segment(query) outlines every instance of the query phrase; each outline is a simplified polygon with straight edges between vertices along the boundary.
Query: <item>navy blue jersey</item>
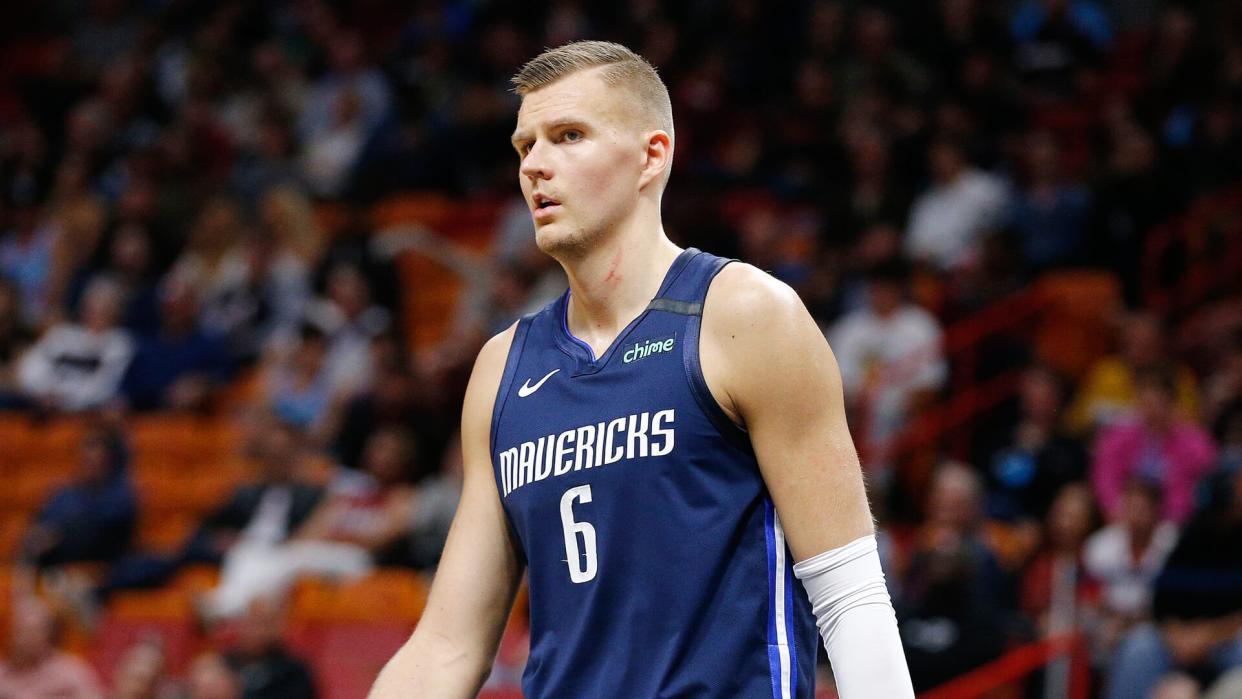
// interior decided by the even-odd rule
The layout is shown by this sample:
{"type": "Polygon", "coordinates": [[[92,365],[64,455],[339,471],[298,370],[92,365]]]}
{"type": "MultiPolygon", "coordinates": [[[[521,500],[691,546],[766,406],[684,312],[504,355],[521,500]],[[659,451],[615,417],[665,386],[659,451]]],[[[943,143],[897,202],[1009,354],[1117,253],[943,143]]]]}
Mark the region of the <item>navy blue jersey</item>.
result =
{"type": "Polygon", "coordinates": [[[569,332],[566,317],[569,294],[518,323],[494,408],[491,447],[496,483],[515,539],[528,565],[532,647],[522,683],[527,699],[766,698],[812,698],[817,635],[805,591],[792,574],[792,560],[746,433],[733,425],[708,390],[700,370],[698,346],[702,307],[711,281],[728,261],[690,248],[673,262],[655,299],[600,358],[569,332]]]}

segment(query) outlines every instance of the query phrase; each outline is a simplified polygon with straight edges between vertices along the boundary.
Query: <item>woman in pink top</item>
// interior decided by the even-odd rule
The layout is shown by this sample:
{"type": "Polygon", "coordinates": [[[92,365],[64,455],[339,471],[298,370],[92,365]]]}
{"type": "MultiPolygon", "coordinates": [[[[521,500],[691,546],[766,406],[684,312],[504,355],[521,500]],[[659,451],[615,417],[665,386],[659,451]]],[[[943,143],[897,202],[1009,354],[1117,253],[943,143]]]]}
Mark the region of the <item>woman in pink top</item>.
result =
{"type": "Polygon", "coordinates": [[[1159,484],[1164,492],[1162,511],[1165,518],[1183,524],[1194,508],[1195,489],[1199,481],[1211,468],[1215,459],[1215,448],[1206,430],[1180,416],[1175,405],[1176,383],[1172,373],[1162,369],[1152,369],[1136,375],[1137,411],[1134,418],[1104,429],[1097,438],[1091,476],[1096,496],[1111,522],[1120,515],[1123,490],[1128,479],[1137,478],[1159,484]]]}

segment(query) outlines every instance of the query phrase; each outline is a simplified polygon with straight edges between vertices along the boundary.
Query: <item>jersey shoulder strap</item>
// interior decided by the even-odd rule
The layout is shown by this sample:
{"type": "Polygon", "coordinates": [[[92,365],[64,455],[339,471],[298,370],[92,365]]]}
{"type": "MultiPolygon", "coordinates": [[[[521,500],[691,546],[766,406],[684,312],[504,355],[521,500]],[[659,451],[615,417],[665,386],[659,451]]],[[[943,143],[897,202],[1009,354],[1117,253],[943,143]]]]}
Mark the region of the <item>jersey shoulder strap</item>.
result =
{"type": "Polygon", "coordinates": [[[702,371],[700,356],[700,337],[704,304],[711,283],[723,268],[736,260],[716,256],[690,247],[686,252],[688,260],[661,294],[649,304],[648,310],[686,316],[686,321],[682,353],[686,377],[697,404],[727,442],[748,453],[752,451],[748,435],[732,421],[720,406],[708,387],[702,371]]]}

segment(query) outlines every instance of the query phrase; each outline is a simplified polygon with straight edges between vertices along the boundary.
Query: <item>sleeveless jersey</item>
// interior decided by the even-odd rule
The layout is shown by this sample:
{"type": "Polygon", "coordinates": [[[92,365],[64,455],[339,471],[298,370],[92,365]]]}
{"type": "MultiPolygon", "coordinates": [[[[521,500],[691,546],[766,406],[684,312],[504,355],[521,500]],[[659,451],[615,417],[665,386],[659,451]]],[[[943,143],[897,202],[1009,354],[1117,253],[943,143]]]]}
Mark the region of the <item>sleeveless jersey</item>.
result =
{"type": "Polygon", "coordinates": [[[792,558],[745,432],[734,426],[709,392],[700,368],[698,346],[703,303],[713,277],[730,261],[688,248],[671,265],[656,297],[599,358],[569,331],[566,316],[569,294],[518,323],[495,404],[490,438],[495,478],[514,539],[528,565],[531,647],[522,687],[527,699],[768,698],[812,698],[818,637],[805,591],[792,574],[792,558]]]}

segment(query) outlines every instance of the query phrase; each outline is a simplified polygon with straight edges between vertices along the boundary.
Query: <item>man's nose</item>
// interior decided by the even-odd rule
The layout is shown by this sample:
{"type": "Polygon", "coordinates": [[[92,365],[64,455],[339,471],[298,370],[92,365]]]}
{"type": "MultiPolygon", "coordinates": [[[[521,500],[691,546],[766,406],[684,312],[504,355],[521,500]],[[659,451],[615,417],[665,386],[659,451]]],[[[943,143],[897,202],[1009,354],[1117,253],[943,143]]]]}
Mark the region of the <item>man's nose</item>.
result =
{"type": "Polygon", "coordinates": [[[527,153],[522,160],[520,171],[523,176],[533,179],[549,179],[552,175],[549,165],[545,156],[546,151],[542,146],[541,142],[536,142],[527,153]]]}

